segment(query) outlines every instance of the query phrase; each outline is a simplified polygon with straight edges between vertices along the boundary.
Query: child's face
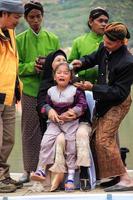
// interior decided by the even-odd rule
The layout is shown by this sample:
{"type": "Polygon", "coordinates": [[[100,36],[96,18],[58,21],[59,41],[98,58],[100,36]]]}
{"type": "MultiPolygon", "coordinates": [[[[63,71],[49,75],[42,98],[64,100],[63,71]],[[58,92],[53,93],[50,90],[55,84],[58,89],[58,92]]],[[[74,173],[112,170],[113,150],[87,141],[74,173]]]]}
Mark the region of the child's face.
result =
{"type": "Polygon", "coordinates": [[[56,56],[52,64],[53,71],[54,70],[55,70],[57,66],[61,63],[66,62],[66,58],[62,55],[57,55],[59,56],[56,56]]]}
{"type": "Polygon", "coordinates": [[[54,76],[54,80],[56,81],[58,86],[62,88],[65,88],[69,83],[71,79],[71,73],[67,66],[65,64],[63,65],[64,64],[60,65],[56,71],[54,76]]]}

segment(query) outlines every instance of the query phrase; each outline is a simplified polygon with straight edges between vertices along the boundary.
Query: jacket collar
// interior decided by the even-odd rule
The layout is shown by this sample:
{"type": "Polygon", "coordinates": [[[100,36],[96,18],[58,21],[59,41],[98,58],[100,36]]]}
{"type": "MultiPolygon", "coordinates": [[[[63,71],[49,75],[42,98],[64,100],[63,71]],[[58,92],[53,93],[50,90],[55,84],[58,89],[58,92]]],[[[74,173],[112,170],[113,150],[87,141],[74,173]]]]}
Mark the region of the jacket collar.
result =
{"type": "Polygon", "coordinates": [[[125,45],[123,45],[115,51],[111,52],[110,55],[113,55],[120,54],[126,50],[127,50],[127,46],[125,45]]]}
{"type": "Polygon", "coordinates": [[[3,34],[2,29],[0,29],[0,39],[4,40],[5,41],[9,41],[10,39],[4,35],[4,32],[3,34]]]}
{"type": "Polygon", "coordinates": [[[43,31],[43,28],[41,28],[38,34],[34,32],[31,28],[29,28],[29,32],[36,37],[40,37],[43,31]]]}

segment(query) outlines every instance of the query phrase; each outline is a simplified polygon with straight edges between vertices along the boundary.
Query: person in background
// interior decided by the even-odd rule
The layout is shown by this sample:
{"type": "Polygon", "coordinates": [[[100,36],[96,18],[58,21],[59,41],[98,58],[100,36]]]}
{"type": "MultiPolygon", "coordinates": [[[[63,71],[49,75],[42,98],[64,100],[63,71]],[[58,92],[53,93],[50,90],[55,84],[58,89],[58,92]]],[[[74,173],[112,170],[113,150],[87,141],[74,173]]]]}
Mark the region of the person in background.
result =
{"type": "MultiPolygon", "coordinates": [[[[70,62],[74,60],[75,59],[79,59],[83,56],[89,54],[93,52],[98,48],[100,44],[103,40],[103,36],[105,27],[107,24],[109,19],[109,15],[107,11],[104,8],[98,7],[90,11],[90,13],[88,21],[88,27],[90,28],[90,32],[88,32],[83,35],[78,37],[74,40],[70,54],[68,59],[70,62]]],[[[82,80],[91,81],[92,83],[96,83],[97,79],[98,72],[97,67],[96,67],[92,69],[82,70],[82,67],[78,73],[78,75],[81,79],[82,80]]],[[[94,102],[93,96],[91,91],[85,91],[88,104],[91,114],[91,118],[92,120],[93,113],[93,109],[95,105],[95,100],[94,102]]],[[[87,170],[88,172],[88,167],[82,166],[81,168],[80,179],[88,179],[88,175],[87,170]]]]}
{"type": "Polygon", "coordinates": [[[106,192],[119,191],[128,191],[133,190],[133,180],[129,177],[123,162],[121,158],[119,146],[116,140],[116,134],[118,133],[118,129],[122,121],[128,112],[130,108],[131,102],[131,86],[133,82],[133,56],[127,48],[125,41],[130,38],[130,34],[125,24],[117,22],[109,23],[105,28],[104,35],[104,43],[100,45],[97,51],[89,55],[84,56],[78,60],[74,60],[72,64],[77,72],[82,69],[91,68],[98,64],[99,70],[98,82],[94,84],[86,80],[84,83],[78,83],[74,84],[81,89],[86,90],[90,90],[93,92],[93,96],[96,101],[95,118],[93,122],[93,154],[95,162],[96,169],[97,179],[101,179],[120,176],[119,182],[112,186],[105,189],[106,192]]]}
{"type": "Polygon", "coordinates": [[[60,63],[54,70],[53,68],[54,74],[54,79],[56,82],[56,86],[51,87],[47,92],[46,103],[43,108],[49,119],[47,129],[44,135],[41,143],[41,147],[38,167],[35,173],[31,174],[31,180],[41,181],[45,180],[46,176],[46,166],[54,163],[55,145],[56,138],[59,134],[63,133],[65,138],[65,151],[68,174],[67,180],[65,186],[65,190],[69,191],[74,190],[74,177],[76,165],[76,144],[75,140],[76,134],[79,124],[79,117],[84,113],[87,108],[87,104],[84,93],[80,90],[76,89],[76,87],[72,85],[72,81],[73,75],[72,71],[69,69],[69,65],[65,62],[66,63],[60,63]],[[70,114],[71,111],[75,113],[76,117],[72,120],[65,117],[70,114]],[[52,115],[48,113],[52,110],[52,115]]]}
{"type": "Polygon", "coordinates": [[[37,101],[37,96],[39,89],[42,77],[40,65],[36,65],[36,59],[40,61],[42,56],[47,56],[51,52],[57,50],[59,47],[59,41],[57,37],[52,33],[42,28],[42,26],[44,11],[42,4],[38,2],[34,1],[29,1],[31,2],[26,3],[24,7],[25,11],[24,10],[24,15],[25,19],[29,26],[29,29],[19,34],[16,39],[17,41],[17,45],[19,56],[19,76],[23,83],[22,104],[22,141],[23,155],[24,169],[24,173],[20,179],[20,181],[24,183],[29,181],[30,172],[35,170],[37,166],[41,141],[42,137],[42,133],[40,128],[40,124],[38,114],[36,109],[37,101]]]}
{"type": "Polygon", "coordinates": [[[23,186],[22,183],[17,182],[10,177],[9,169],[9,165],[7,164],[7,160],[10,154],[14,144],[15,122],[15,103],[20,100],[20,83],[18,77],[18,58],[14,30],[18,23],[20,18],[21,18],[24,11],[23,5],[21,1],[9,0],[1,0],[0,3],[0,193],[9,192],[14,192],[17,188],[21,188],[23,186]]]}
{"type": "MultiPolygon", "coordinates": [[[[91,53],[98,49],[98,48],[100,44],[103,40],[104,29],[107,24],[109,19],[109,15],[107,11],[104,8],[98,7],[90,11],[89,19],[88,20],[88,26],[90,29],[90,31],[76,38],[73,42],[72,48],[68,59],[71,63],[74,59],[79,59],[83,56],[91,53]]],[[[78,76],[81,77],[82,80],[88,80],[93,82],[94,84],[97,80],[97,74],[98,76],[97,67],[96,69],[92,69],[82,70],[78,73],[78,76]]]]}

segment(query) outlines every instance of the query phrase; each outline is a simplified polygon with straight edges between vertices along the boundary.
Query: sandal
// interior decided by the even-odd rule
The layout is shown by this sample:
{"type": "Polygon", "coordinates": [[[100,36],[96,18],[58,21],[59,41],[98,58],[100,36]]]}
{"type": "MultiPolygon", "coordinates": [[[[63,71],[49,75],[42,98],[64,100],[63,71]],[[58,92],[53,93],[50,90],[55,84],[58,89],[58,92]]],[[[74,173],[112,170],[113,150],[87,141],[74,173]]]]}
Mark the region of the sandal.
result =
{"type": "Polygon", "coordinates": [[[67,180],[67,182],[65,184],[65,190],[66,192],[70,192],[74,191],[75,187],[74,182],[73,180],[67,180]]]}
{"type": "Polygon", "coordinates": [[[41,170],[37,170],[36,172],[32,172],[31,175],[30,179],[31,177],[31,180],[36,181],[45,181],[46,177],[46,174],[41,170]]]}
{"type": "Polygon", "coordinates": [[[89,179],[80,179],[80,190],[83,191],[87,191],[91,190],[91,187],[89,179]]]}

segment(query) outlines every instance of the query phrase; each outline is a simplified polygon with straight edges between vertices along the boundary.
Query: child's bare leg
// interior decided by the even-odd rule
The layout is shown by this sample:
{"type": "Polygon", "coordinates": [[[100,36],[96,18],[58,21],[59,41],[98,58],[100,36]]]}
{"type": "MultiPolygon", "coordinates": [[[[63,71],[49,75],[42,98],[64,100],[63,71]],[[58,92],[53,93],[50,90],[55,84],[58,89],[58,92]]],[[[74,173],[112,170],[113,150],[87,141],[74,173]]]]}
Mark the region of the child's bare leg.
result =
{"type": "Polygon", "coordinates": [[[79,166],[89,167],[90,165],[90,160],[89,155],[90,151],[89,138],[91,132],[91,128],[89,124],[84,122],[81,122],[79,125],[79,127],[76,133],[76,142],[77,154],[77,158],[76,165],[79,166]]]}
{"type": "Polygon", "coordinates": [[[52,171],[52,178],[51,187],[51,191],[55,191],[63,180],[64,178],[64,173],[66,172],[65,159],[64,155],[65,149],[65,140],[64,133],[61,133],[61,134],[57,136],[56,141],[55,157],[55,161],[51,168],[48,170],[52,171]]]}
{"type": "Polygon", "coordinates": [[[61,133],[61,134],[57,136],[56,141],[55,157],[55,159],[54,163],[50,169],[49,170],[55,173],[64,173],[66,172],[65,159],[64,155],[65,149],[65,140],[64,133],[61,133]]]}

